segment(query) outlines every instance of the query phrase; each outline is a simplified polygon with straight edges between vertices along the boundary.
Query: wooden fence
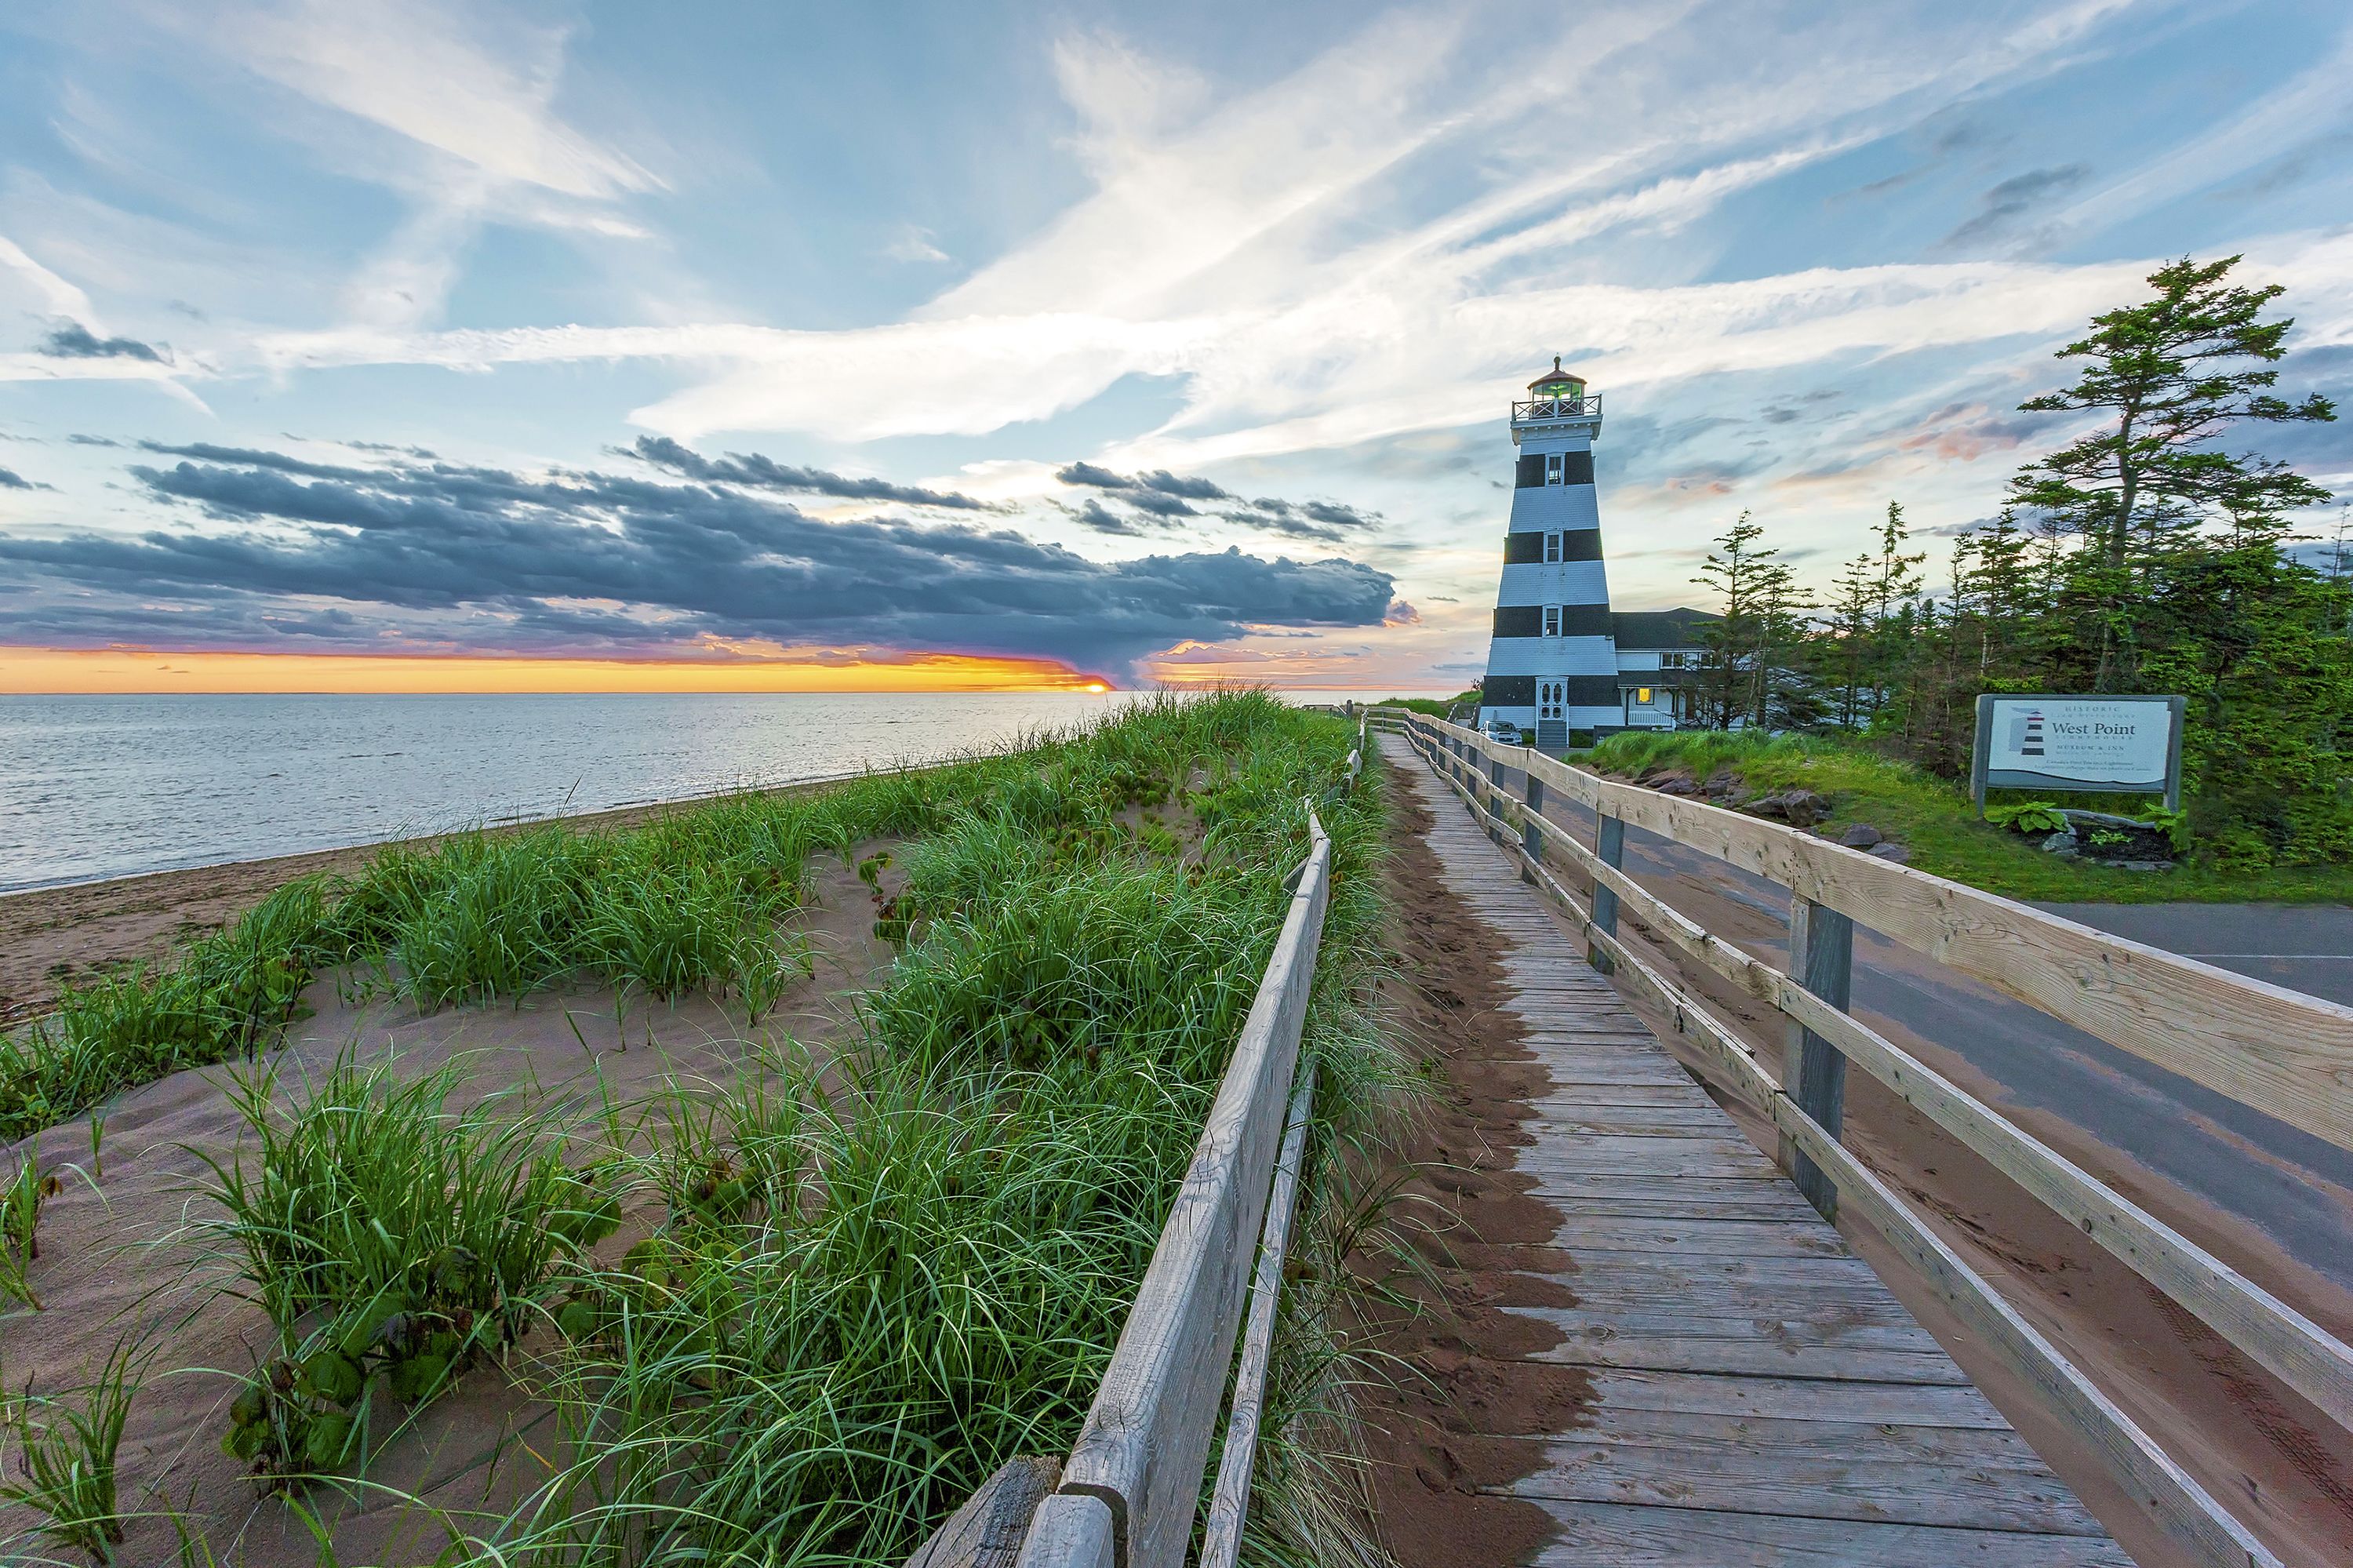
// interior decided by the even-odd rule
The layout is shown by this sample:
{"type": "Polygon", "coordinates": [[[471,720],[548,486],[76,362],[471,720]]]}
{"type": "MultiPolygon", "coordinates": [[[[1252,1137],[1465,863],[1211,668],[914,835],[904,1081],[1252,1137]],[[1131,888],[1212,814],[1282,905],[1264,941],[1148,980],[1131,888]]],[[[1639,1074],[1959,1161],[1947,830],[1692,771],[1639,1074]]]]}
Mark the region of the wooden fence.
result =
{"type": "MultiPolygon", "coordinates": [[[[1313,1102],[1314,1071],[1298,1072],[1300,1048],[1331,884],[1332,844],[1310,804],[1311,853],[1296,872],[1285,920],[1187,1170],[1085,1424],[1067,1459],[1020,1457],[1003,1467],[909,1559],[911,1568],[1182,1568],[1191,1538],[1219,1413],[1227,1410],[1226,1440],[1203,1539],[1202,1568],[1231,1568],[1239,1552],[1289,1231],[1313,1102]],[[1234,1348],[1247,1306],[1239,1371],[1234,1348]]],[[[1364,724],[1344,779],[1352,788],[1363,769],[1364,724]]]]}
{"type": "Polygon", "coordinates": [[[1767,821],[1605,779],[1532,750],[1399,709],[1373,709],[1372,723],[1405,734],[1498,842],[1517,847],[1525,877],[1577,922],[1592,959],[1662,1012],[1729,1087],[1774,1120],[1784,1164],[1826,1213],[1842,1200],[1871,1224],[2054,1417],[2087,1442],[2113,1477],[2194,1561],[2271,1564],[2277,1560],[1839,1141],[1846,1065],[1856,1064],[2338,1423],[2353,1430],[2353,1349],[1846,1012],[1852,927],[1857,923],[2151,1062],[2343,1148],[2353,1149],[2353,1011],[2113,936],[1767,821]],[[1703,928],[1622,872],[1628,822],[1767,878],[1790,892],[1789,971],[1777,969],[1703,928]],[[1619,938],[1620,912],[1635,913],[1659,941],[1777,1010],[1787,1024],[1782,1060],[1770,1064],[1619,938]],[[1591,809],[1598,823],[1591,848],[1542,813],[1547,790],[1591,809]],[[1552,874],[1560,861],[1591,878],[1589,903],[1552,874]],[[1501,788],[1507,768],[1526,780],[1518,800],[1501,788]]]}

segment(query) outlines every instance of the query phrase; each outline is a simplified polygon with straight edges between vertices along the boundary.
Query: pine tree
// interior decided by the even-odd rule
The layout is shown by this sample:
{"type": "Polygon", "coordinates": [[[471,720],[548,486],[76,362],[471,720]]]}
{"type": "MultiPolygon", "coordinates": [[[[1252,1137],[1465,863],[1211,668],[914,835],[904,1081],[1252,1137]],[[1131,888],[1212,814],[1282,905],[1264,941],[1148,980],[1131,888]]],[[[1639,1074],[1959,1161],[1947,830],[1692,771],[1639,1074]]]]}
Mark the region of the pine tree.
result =
{"type": "Polygon", "coordinates": [[[2072,555],[2062,606],[2084,649],[2090,691],[2137,691],[2149,565],[2179,537],[2212,520],[2224,507],[2274,515],[2327,499],[2327,493],[2281,464],[2228,455],[2208,445],[2236,421],[2333,420],[2334,405],[2316,393],[2294,405],[2272,392],[2292,318],[2263,323],[2259,314],[2284,290],[2277,284],[2249,290],[2226,281],[2240,256],[2205,264],[2184,259],[2149,275],[2156,298],[2095,317],[2091,334],[2059,350],[2058,357],[2089,361],[2074,386],[2027,400],[2023,411],[2105,414],[2105,423],[2021,471],[2010,486],[2012,504],[2044,514],[2086,546],[2072,555]]]}

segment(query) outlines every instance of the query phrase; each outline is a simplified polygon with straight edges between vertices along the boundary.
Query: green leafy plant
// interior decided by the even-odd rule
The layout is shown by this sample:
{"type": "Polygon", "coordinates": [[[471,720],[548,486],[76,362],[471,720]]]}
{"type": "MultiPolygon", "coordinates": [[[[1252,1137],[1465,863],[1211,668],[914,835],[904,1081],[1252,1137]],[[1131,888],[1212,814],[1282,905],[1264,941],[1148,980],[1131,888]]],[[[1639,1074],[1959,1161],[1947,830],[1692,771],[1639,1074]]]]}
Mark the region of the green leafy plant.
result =
{"type": "Polygon", "coordinates": [[[60,1178],[39,1168],[33,1150],[28,1148],[18,1159],[15,1173],[0,1192],[0,1297],[13,1298],[38,1311],[43,1307],[30,1281],[30,1264],[39,1256],[38,1227],[41,1212],[47,1201],[61,1190],[60,1178]]]}
{"type": "Polygon", "coordinates": [[[568,1124],[500,1094],[462,1111],[449,1108],[464,1063],[405,1080],[396,1060],[365,1065],[345,1057],[290,1109],[280,1110],[275,1066],[233,1077],[230,1099],[245,1123],[252,1152],[243,1163],[207,1159],[212,1213],[200,1222],[212,1250],[278,1330],[278,1350],[249,1378],[235,1402],[224,1448],[276,1478],[334,1471],[364,1457],[384,1393],[405,1407],[427,1404],[471,1361],[512,1343],[556,1295],[555,1272],[618,1225],[620,1199],[599,1172],[567,1170],[557,1151],[568,1124]]]}
{"type": "Polygon", "coordinates": [[[2138,821],[2164,834],[2175,855],[2186,855],[2192,847],[2193,835],[2189,816],[2186,812],[2168,810],[2161,807],[2144,811],[2138,821]]]}
{"type": "Polygon", "coordinates": [[[0,1499],[23,1505],[41,1517],[40,1532],[59,1545],[81,1552],[100,1568],[112,1563],[125,1534],[118,1500],[117,1459],[129,1409],[137,1393],[144,1358],[135,1340],[127,1336],[118,1340],[94,1379],[69,1400],[35,1394],[30,1389],[14,1397],[0,1396],[0,1421],[16,1449],[15,1477],[0,1463],[0,1499]]]}
{"type": "Polygon", "coordinates": [[[2095,847],[2107,848],[2129,842],[2129,835],[2111,828],[2094,828],[2089,835],[2089,842],[2095,847]]]}
{"type": "Polygon", "coordinates": [[[1986,821],[1997,826],[2006,826],[2024,834],[2043,834],[2064,831],[2071,825],[2063,809],[2046,800],[1989,806],[1985,813],[1986,821]]]}

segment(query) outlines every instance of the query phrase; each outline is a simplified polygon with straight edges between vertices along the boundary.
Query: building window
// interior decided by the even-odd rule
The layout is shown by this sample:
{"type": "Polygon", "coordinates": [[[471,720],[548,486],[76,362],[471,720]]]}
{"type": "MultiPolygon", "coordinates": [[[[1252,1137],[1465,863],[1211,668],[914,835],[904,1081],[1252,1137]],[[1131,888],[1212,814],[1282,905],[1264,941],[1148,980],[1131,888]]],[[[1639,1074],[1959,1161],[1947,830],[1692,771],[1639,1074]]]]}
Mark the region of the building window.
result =
{"type": "Polygon", "coordinates": [[[1556,606],[1549,606],[1545,608],[1544,620],[1544,635],[1550,637],[1558,637],[1561,633],[1561,609],[1556,606]]]}
{"type": "Polygon", "coordinates": [[[1563,482],[1562,472],[1562,455],[1556,453],[1547,455],[1546,460],[1546,482],[1547,485],[1557,485],[1563,482]]]}
{"type": "Polygon", "coordinates": [[[1558,563],[1561,559],[1561,535],[1557,533],[1548,533],[1545,535],[1546,545],[1546,554],[1545,558],[1547,563],[1558,563]]]}
{"type": "Polygon", "coordinates": [[[1653,693],[1653,688],[1648,687],[1639,687],[1637,691],[1637,700],[1639,704],[1647,705],[1652,702],[1653,693]]]}

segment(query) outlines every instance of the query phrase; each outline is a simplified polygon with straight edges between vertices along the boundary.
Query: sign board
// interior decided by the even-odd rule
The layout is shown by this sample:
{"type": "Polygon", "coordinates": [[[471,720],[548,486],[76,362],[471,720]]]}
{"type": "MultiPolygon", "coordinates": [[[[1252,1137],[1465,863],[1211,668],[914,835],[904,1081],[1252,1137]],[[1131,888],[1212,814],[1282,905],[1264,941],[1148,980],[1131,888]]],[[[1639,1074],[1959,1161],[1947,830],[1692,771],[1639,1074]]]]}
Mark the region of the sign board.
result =
{"type": "Polygon", "coordinates": [[[2181,732],[2186,699],[2177,695],[2133,696],[1987,694],[1978,697],[1972,786],[1980,815],[1989,787],[2052,791],[2163,793],[2168,809],[2179,810],[2181,732]]]}

